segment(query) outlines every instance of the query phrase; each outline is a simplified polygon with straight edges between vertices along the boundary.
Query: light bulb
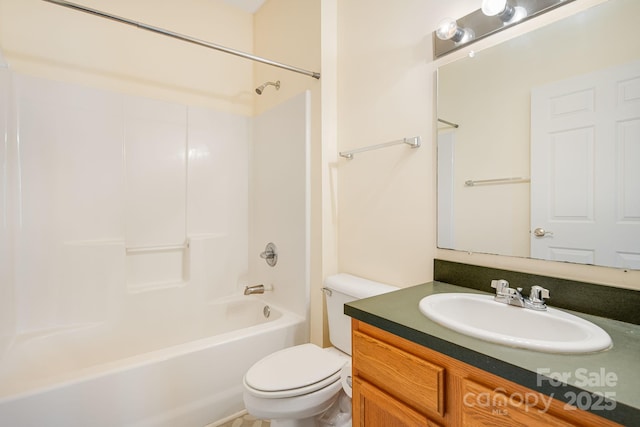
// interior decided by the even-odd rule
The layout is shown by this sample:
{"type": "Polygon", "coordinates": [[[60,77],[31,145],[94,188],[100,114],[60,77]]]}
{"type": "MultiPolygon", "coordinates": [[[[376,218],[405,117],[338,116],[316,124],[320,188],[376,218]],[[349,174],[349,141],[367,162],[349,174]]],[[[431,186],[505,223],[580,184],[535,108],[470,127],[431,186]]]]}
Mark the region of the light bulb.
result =
{"type": "Polygon", "coordinates": [[[455,36],[456,32],[458,28],[456,20],[452,18],[443,18],[438,25],[436,32],[437,37],[443,40],[448,40],[455,36]]]}
{"type": "Polygon", "coordinates": [[[524,7],[518,6],[514,7],[506,0],[483,0],[482,5],[482,12],[487,16],[498,16],[505,25],[517,22],[521,20],[527,16],[527,11],[524,7]]]}
{"type": "Polygon", "coordinates": [[[504,12],[507,6],[507,0],[483,0],[482,5],[482,12],[487,16],[495,16],[504,12]]]}
{"type": "Polygon", "coordinates": [[[436,32],[436,36],[442,40],[451,40],[456,43],[465,43],[472,39],[475,36],[472,30],[460,28],[457,24],[456,20],[449,18],[444,18],[438,25],[436,32]]]}

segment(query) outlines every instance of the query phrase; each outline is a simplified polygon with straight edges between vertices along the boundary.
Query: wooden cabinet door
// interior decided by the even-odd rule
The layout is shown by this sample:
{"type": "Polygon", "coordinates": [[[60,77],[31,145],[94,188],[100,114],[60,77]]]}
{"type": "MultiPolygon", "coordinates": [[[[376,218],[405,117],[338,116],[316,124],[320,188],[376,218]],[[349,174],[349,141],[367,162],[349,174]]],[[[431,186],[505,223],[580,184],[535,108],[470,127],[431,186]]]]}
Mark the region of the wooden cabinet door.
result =
{"type": "Polygon", "coordinates": [[[434,427],[439,425],[428,419],[423,415],[374,386],[358,377],[353,377],[353,418],[352,423],[353,427],[412,427],[423,426],[434,427]]]}

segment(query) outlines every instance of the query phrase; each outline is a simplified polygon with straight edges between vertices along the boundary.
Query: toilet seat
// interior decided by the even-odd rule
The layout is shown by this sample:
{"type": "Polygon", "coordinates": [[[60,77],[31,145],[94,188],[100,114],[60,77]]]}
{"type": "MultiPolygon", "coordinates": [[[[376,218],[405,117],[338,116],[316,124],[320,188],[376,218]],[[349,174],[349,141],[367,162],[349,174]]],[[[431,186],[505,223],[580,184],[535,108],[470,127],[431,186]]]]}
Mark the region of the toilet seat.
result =
{"type": "Polygon", "coordinates": [[[268,398],[281,398],[297,396],[312,393],[340,380],[342,367],[349,359],[335,353],[329,352],[313,344],[303,344],[278,351],[259,361],[248,370],[244,378],[245,389],[251,394],[257,397],[268,398]]]}

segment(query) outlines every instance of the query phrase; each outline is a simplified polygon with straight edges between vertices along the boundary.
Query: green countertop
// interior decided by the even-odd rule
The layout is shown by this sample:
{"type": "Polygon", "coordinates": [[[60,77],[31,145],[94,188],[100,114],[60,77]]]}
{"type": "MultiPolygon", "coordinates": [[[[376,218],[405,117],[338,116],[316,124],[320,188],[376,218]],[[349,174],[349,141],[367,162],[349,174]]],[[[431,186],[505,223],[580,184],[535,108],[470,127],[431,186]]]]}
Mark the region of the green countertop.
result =
{"type": "Polygon", "coordinates": [[[430,320],[419,311],[418,304],[423,297],[437,293],[484,293],[471,289],[439,282],[432,282],[345,304],[345,314],[424,346],[552,397],[625,425],[640,425],[640,326],[610,319],[564,310],[588,320],[604,329],[613,339],[613,347],[605,352],[571,355],[545,353],[509,347],[484,341],[453,331],[430,320]]]}

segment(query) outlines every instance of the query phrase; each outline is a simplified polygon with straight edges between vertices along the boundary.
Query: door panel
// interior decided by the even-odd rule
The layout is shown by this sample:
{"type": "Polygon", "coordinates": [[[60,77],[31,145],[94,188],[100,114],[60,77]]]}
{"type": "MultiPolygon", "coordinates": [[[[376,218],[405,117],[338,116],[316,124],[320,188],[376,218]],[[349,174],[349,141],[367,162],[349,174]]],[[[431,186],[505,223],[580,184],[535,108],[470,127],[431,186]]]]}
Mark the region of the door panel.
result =
{"type": "Polygon", "coordinates": [[[536,258],[637,269],[640,264],[640,61],[630,63],[532,89],[531,106],[531,231],[531,257],[536,258]],[[543,229],[546,233],[532,233],[537,228],[543,229]]]}

